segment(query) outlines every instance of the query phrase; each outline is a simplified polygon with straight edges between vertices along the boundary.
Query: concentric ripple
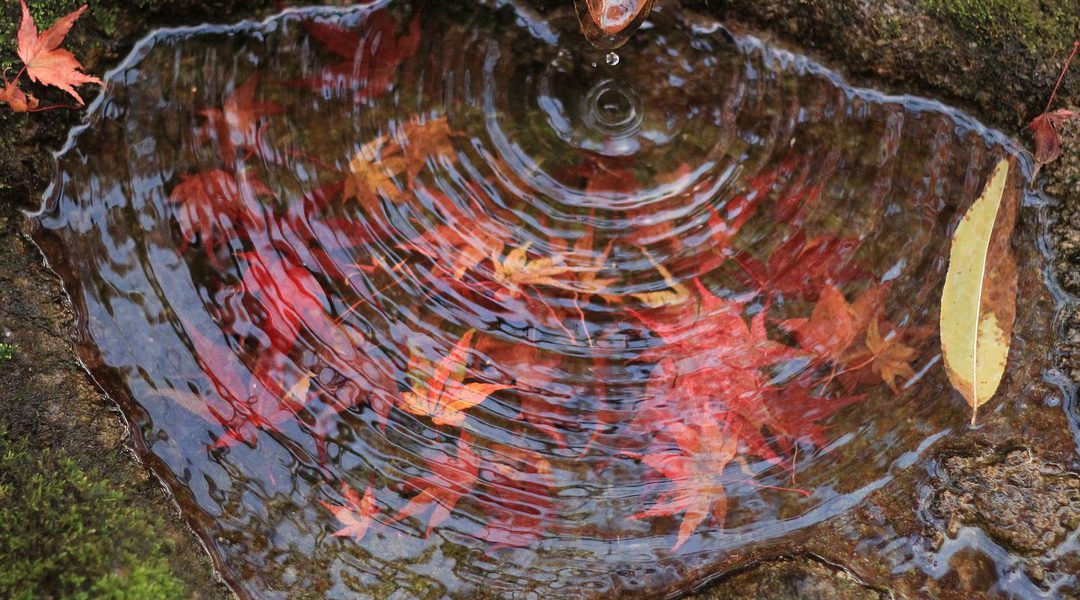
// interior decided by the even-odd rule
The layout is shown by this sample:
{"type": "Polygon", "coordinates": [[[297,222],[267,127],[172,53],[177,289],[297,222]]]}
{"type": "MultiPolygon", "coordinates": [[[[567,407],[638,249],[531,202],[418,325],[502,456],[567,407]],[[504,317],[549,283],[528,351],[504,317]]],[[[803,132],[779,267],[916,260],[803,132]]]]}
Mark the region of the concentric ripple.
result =
{"type": "Polygon", "coordinates": [[[934,333],[949,232],[998,159],[1013,152],[1003,137],[933,103],[854,90],[806,59],[764,47],[665,2],[612,62],[578,36],[572,7],[545,20],[513,3],[398,3],[349,10],[290,12],[262,24],[165,32],[147,41],[110,78],[108,90],[60,159],[59,179],[40,222],[62,249],[95,364],[140,434],[143,452],[181,500],[227,577],[242,596],[577,597],[632,591],[659,595],[684,586],[683,575],[842,513],[888,481],[900,461],[966,417],[948,399],[934,333]]]}

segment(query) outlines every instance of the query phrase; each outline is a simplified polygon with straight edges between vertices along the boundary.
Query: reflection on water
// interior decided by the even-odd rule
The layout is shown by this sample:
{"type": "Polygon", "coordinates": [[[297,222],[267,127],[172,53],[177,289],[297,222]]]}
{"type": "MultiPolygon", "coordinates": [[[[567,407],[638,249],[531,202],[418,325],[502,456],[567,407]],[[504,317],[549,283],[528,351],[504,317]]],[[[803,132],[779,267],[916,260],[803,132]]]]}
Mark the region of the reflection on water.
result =
{"type": "Polygon", "coordinates": [[[159,33],[112,75],[108,91],[61,159],[60,174],[40,223],[62,246],[87,336],[143,440],[148,459],[173,488],[238,592],[253,596],[493,597],[576,597],[620,591],[660,593],[732,551],[775,540],[851,508],[968,414],[950,398],[937,353],[936,314],[951,229],[1007,148],[1003,138],[935,104],[848,88],[820,67],[665,6],[654,9],[647,32],[631,39],[613,61],[581,39],[570,21],[543,22],[504,3],[493,9],[471,2],[381,5],[345,11],[292,12],[263,24],[159,33]]]}

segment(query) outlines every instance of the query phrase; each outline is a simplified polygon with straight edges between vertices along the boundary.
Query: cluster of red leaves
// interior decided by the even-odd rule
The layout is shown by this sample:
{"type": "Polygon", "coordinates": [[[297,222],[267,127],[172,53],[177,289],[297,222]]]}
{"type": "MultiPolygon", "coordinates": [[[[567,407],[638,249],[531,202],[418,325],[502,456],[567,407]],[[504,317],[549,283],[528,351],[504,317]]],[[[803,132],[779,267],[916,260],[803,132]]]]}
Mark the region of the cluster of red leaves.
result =
{"type": "MultiPolygon", "coordinates": [[[[230,257],[239,265],[238,283],[221,290],[214,299],[219,309],[216,324],[233,347],[211,342],[193,328],[188,328],[193,347],[220,398],[203,400],[208,409],[195,411],[221,424],[226,430],[213,444],[220,447],[239,442],[255,444],[258,430],[275,430],[322,398],[329,415],[359,405],[368,404],[384,419],[398,399],[393,378],[376,364],[377,350],[370,347],[361,332],[331,315],[331,303],[313,270],[334,264],[326,259],[313,266],[274,242],[272,231],[283,220],[314,242],[323,240],[312,227],[335,227],[335,222],[308,219],[309,214],[295,215],[295,209],[316,213],[350,199],[342,194],[358,177],[351,173],[342,174],[342,181],[309,194],[301,205],[280,215],[272,208],[277,194],[265,184],[260,173],[263,164],[281,164],[281,156],[263,139],[270,117],[282,113],[282,106],[261,96],[259,77],[252,78],[228,92],[220,106],[199,111],[203,121],[194,142],[212,147],[221,160],[219,165],[180,175],[169,196],[184,249],[193,244],[201,245],[212,265],[221,269],[230,257]],[[339,386],[315,385],[310,374],[298,366],[297,349],[302,341],[316,340],[328,349],[320,359],[338,374],[339,386]]],[[[380,64],[378,93],[385,93],[393,68],[416,49],[416,22],[410,34],[398,37],[394,21],[382,10],[369,16],[375,26],[364,40],[343,30],[312,24],[324,41],[333,36],[331,50],[353,57],[363,45],[364,64],[380,64]]],[[[58,42],[82,8],[52,29],[42,37],[58,42]]],[[[418,411],[423,395],[410,407],[418,411]]],[[[383,155],[392,154],[392,148],[379,148],[383,155]]],[[[456,388],[441,395],[455,398],[456,388]]],[[[363,243],[361,238],[346,243],[363,243]]],[[[428,400],[437,405],[439,397],[428,400]]]]}
{"type": "Polygon", "coordinates": [[[17,36],[17,52],[24,65],[22,70],[10,82],[4,73],[3,87],[0,91],[0,103],[6,104],[16,113],[39,111],[63,106],[42,107],[34,95],[21,89],[19,82],[24,72],[32,81],[58,88],[72,96],[80,107],[85,103],[74,87],[87,83],[103,84],[99,78],[81,72],[83,67],[71,52],[59,47],[75,22],[87,8],[86,4],[60,18],[49,29],[39,33],[25,1],[21,0],[22,20],[17,36]]]}
{"type": "MultiPolygon", "coordinates": [[[[215,315],[223,340],[214,341],[188,326],[193,347],[218,396],[181,402],[225,429],[213,445],[257,444],[259,430],[272,432],[300,420],[321,440],[333,415],[349,409],[370,409],[383,428],[412,419],[427,424],[444,450],[423,455],[425,475],[408,478],[400,489],[371,482],[362,494],[342,483],[340,503],[323,503],[343,525],[334,535],[360,540],[376,525],[420,518],[429,535],[465,501],[487,517],[476,536],[495,545],[526,546],[542,536],[554,513],[555,472],[540,453],[473,438],[469,424],[483,405],[513,406],[522,431],[540,432],[565,449],[586,420],[562,403],[569,395],[553,393],[566,359],[536,346],[469,329],[446,341],[414,331],[406,342],[375,338],[349,316],[366,304],[379,308],[378,288],[353,285],[353,275],[330,258],[348,248],[388,251],[385,211],[394,209],[419,228],[407,241],[394,236],[392,260],[378,253],[354,271],[398,285],[400,272],[429,290],[447,290],[523,318],[532,330],[560,336],[587,352],[608,327],[587,320],[582,303],[591,302],[628,316],[648,347],[634,359],[649,366],[645,402],[622,424],[613,409],[597,406],[593,421],[614,433],[622,458],[640,462],[653,490],[633,519],[680,518],[676,549],[707,521],[723,527],[733,462],[748,474],[738,480],[753,484],[751,458],[789,470],[801,445],[825,447],[829,418],[883,383],[899,395],[914,376],[919,345],[930,332],[892,324],[884,316],[886,290],[856,263],[859,239],[804,233],[804,222],[821,189],[809,183],[805,163],[795,158],[747,182],[744,190],[706,216],[707,255],[674,269],[655,261],[647,246],[668,244],[665,255],[676,256],[680,240],[666,224],[601,244],[587,226],[573,240],[521,241],[496,217],[498,206],[477,183],[466,188],[464,205],[424,186],[429,164],[456,160],[453,142],[459,135],[442,116],[408,119],[364,144],[343,170],[320,162],[332,180],[283,209],[259,174],[264,165],[286,164],[264,136],[278,105],[260,97],[258,79],[234,88],[218,108],[205,109],[197,142],[215,146],[222,164],[180,177],[169,196],[183,248],[200,243],[212,265],[234,264],[236,278],[215,296],[215,315]],[[737,247],[738,233],[769,200],[774,219],[789,225],[790,235],[764,257],[737,247]],[[665,287],[644,292],[617,294],[620,275],[611,258],[615,243],[650,260],[665,287]],[[737,297],[714,293],[708,283],[716,271],[726,271],[745,288],[737,297]],[[275,242],[274,230],[286,228],[303,238],[303,258],[295,247],[275,242]],[[341,312],[327,285],[355,292],[359,300],[341,312]],[[358,209],[367,227],[339,217],[358,209]],[[405,369],[388,356],[408,352],[405,369]]],[[[307,25],[312,37],[345,62],[326,70],[313,85],[345,80],[360,101],[389,91],[397,68],[420,47],[415,16],[404,34],[383,9],[369,14],[363,34],[316,22],[307,25]]],[[[631,170],[590,163],[577,168],[586,190],[597,194],[633,191],[636,185],[631,170]]],[[[597,426],[581,453],[601,434],[597,426]]]]}
{"type": "Polygon", "coordinates": [[[723,482],[726,464],[753,456],[783,466],[795,458],[799,442],[823,448],[828,442],[824,422],[839,409],[865,397],[859,390],[885,382],[896,394],[916,374],[911,365],[918,355],[915,347],[933,333],[923,328],[900,328],[882,319],[886,287],[871,283],[850,303],[838,286],[867,280],[862,271],[849,263],[858,245],[858,240],[827,237],[808,239],[800,231],[778,246],[765,262],[739,252],[735,257],[763,305],[746,324],[747,301],[718,298],[698,279],[692,301],[635,316],[662,342],[642,353],[639,358],[655,365],[647,385],[647,404],[639,409],[632,424],[650,440],[644,452],[629,453],[668,479],[672,487],[661,493],[652,508],[637,514],[636,518],[683,515],[676,547],[680,546],[711,511],[715,522],[722,524],[726,509],[723,482]],[[777,298],[814,303],[809,316],[772,321],[797,342],[793,346],[772,339],[768,333],[769,307],[777,298]],[[795,360],[809,363],[797,376],[776,381],[776,366],[795,360]]]}

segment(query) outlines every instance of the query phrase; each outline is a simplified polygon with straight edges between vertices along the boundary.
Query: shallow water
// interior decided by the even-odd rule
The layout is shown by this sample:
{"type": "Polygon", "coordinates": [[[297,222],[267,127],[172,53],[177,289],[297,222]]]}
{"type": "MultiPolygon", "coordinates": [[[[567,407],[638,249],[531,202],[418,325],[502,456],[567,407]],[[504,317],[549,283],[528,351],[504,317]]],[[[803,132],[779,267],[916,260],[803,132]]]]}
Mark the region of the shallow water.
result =
{"type": "Polygon", "coordinates": [[[109,77],[109,89],[65,152],[41,225],[62,248],[88,345],[142,439],[145,456],[173,489],[236,591],[253,596],[492,597],[582,597],[617,592],[656,595],[684,587],[684,577],[738,550],[782,541],[859,503],[968,417],[941,370],[935,327],[951,231],[999,159],[1015,152],[1006,138],[937,103],[851,88],[811,61],[731,34],[710,20],[660,5],[612,61],[578,35],[572,10],[546,21],[512,2],[394,3],[343,11],[297,11],[260,24],[159,32],[109,77]]]}

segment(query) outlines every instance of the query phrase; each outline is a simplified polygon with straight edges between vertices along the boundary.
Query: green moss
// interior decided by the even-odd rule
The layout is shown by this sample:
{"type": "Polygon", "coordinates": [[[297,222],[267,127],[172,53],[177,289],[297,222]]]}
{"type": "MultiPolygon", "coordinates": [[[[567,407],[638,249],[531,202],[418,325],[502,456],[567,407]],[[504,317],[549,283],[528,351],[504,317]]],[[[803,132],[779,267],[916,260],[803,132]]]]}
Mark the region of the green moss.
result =
{"type": "Polygon", "coordinates": [[[10,360],[14,358],[18,349],[17,346],[12,345],[4,343],[0,343],[0,362],[5,362],[10,360]]]}
{"type": "Polygon", "coordinates": [[[0,566],[0,597],[20,599],[45,598],[131,600],[149,598],[169,600],[190,597],[182,582],[173,575],[163,554],[167,546],[154,535],[158,522],[139,510],[130,507],[127,497],[101,473],[85,471],[61,452],[52,449],[34,453],[21,444],[9,440],[0,427],[0,566]]]}
{"type": "Polygon", "coordinates": [[[1010,38],[1019,41],[1028,49],[1052,56],[1060,52],[1063,57],[1071,48],[1071,43],[1080,28],[1080,0],[1060,0],[1053,2],[1038,0],[920,0],[929,13],[949,19],[964,31],[985,42],[996,43],[1010,38]]]}

